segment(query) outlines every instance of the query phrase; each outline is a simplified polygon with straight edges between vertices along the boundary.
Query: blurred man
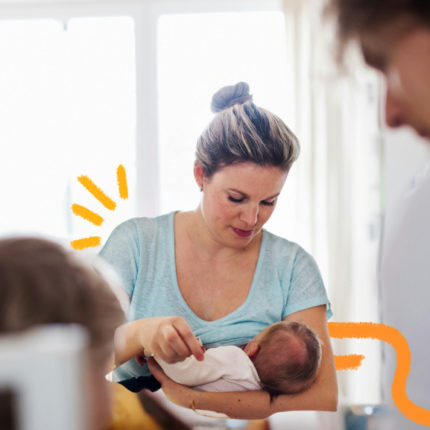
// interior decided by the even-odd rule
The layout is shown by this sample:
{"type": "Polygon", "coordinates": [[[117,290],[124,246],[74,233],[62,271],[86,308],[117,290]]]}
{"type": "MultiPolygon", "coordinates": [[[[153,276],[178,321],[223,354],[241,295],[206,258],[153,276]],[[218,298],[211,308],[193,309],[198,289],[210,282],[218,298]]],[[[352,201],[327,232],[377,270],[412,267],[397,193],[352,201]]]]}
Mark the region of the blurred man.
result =
{"type": "Polygon", "coordinates": [[[387,124],[391,127],[398,127],[404,125],[410,125],[420,135],[430,140],[430,2],[426,1],[400,0],[331,0],[331,9],[336,15],[338,26],[339,56],[341,57],[349,41],[354,40],[359,43],[366,62],[371,66],[382,72],[385,78],[386,86],[386,98],[385,117],[387,124]]]}
{"type": "MultiPolygon", "coordinates": [[[[330,0],[329,12],[334,15],[337,23],[340,60],[349,42],[354,41],[358,43],[368,65],[379,70],[383,75],[386,86],[385,109],[385,121],[389,127],[411,126],[422,137],[430,141],[430,0],[330,0]]],[[[412,362],[407,387],[407,394],[413,403],[430,410],[430,345],[427,339],[427,334],[430,327],[430,171],[426,172],[413,186],[400,204],[399,211],[394,214],[398,223],[384,236],[380,275],[382,296],[383,322],[398,329],[407,339],[412,353],[412,362]]],[[[380,428],[405,430],[421,428],[413,419],[408,418],[394,410],[380,428]]],[[[396,363],[392,349],[387,346],[384,386],[385,402],[391,402],[391,385],[396,363]]]]}

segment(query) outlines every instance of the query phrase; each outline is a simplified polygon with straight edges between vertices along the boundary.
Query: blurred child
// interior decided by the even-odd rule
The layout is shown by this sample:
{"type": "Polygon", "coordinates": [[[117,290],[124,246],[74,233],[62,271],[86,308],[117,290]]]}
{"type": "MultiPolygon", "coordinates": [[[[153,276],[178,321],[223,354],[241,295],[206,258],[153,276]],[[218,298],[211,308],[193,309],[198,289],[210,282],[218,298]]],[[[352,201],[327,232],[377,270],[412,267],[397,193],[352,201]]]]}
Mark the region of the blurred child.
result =
{"type": "MultiPolygon", "coordinates": [[[[59,245],[49,241],[37,238],[11,238],[0,240],[0,334],[18,333],[37,325],[56,323],[64,324],[73,323],[81,325],[87,330],[89,341],[88,347],[89,367],[89,398],[91,402],[91,420],[90,429],[103,428],[109,420],[111,409],[110,386],[105,376],[113,365],[113,342],[115,329],[124,322],[124,315],[118,300],[107,281],[91,267],[86,265],[74,255],[59,245]]],[[[28,363],[31,365],[31,356],[28,363]]]]}

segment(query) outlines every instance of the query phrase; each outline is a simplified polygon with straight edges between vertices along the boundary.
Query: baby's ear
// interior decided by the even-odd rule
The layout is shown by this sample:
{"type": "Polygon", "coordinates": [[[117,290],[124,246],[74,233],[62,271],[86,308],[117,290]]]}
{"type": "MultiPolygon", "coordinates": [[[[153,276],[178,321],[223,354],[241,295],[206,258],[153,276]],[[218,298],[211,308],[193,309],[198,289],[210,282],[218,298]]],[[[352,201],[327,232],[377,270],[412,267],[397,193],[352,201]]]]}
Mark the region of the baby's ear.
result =
{"type": "Polygon", "coordinates": [[[254,360],[257,356],[260,350],[260,345],[254,341],[250,341],[245,349],[245,351],[248,356],[251,360],[254,360]]]}

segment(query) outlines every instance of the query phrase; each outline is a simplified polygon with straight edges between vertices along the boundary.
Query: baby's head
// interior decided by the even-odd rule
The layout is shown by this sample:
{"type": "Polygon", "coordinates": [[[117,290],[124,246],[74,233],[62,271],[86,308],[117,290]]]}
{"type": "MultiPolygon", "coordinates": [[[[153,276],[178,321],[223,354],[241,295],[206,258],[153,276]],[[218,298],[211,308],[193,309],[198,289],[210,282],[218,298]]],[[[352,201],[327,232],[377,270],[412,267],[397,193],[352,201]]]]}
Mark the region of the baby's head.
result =
{"type": "Polygon", "coordinates": [[[245,351],[253,362],[261,381],[262,387],[272,395],[298,393],[308,388],[316,378],[321,359],[321,347],[319,339],[314,332],[305,325],[297,322],[290,322],[282,321],[267,327],[246,345],[245,351]]]}

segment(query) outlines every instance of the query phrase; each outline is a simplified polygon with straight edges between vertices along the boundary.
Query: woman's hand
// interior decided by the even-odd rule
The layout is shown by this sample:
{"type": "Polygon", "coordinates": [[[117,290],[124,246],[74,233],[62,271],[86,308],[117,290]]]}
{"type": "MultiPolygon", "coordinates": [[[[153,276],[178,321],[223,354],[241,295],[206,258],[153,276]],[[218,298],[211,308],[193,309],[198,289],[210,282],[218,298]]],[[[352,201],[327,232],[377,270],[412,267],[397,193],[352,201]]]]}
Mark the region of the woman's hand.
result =
{"type": "Polygon", "coordinates": [[[154,377],[159,381],[162,387],[164,393],[169,400],[178,405],[184,407],[193,409],[195,406],[195,396],[198,392],[181,384],[177,383],[167,376],[158,364],[153,358],[149,358],[148,363],[149,369],[154,377]]]}
{"type": "Polygon", "coordinates": [[[184,318],[176,317],[158,317],[145,319],[146,325],[141,329],[140,336],[141,340],[146,356],[154,355],[169,363],[175,363],[183,360],[193,354],[197,360],[202,361],[204,357],[204,350],[197,339],[194,335],[184,318]]]}
{"type": "Polygon", "coordinates": [[[139,357],[155,355],[168,363],[174,363],[183,360],[190,355],[194,355],[197,360],[201,361],[204,357],[204,351],[196,337],[195,337],[186,321],[181,317],[156,317],[137,320],[125,324],[118,328],[115,335],[115,362],[117,366],[134,357],[139,357]]]}

